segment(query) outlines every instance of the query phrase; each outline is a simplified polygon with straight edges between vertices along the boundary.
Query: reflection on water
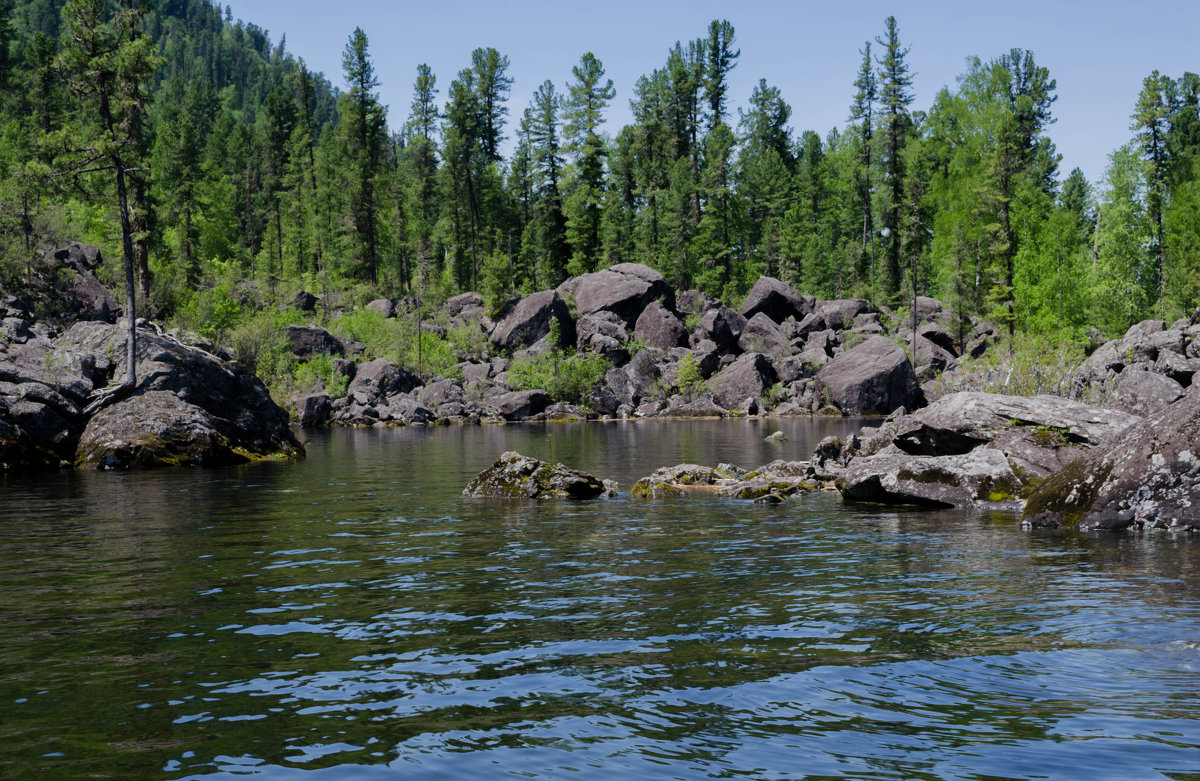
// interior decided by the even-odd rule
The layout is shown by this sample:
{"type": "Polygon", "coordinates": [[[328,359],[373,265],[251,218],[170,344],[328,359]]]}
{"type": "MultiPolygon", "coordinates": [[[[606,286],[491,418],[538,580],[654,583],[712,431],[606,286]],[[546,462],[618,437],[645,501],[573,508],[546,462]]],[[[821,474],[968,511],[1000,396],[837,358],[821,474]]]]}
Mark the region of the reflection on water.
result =
{"type": "Polygon", "coordinates": [[[851,422],[795,420],[395,429],[314,433],[303,464],[0,478],[0,778],[156,777],[371,778],[462,776],[704,778],[1200,778],[1200,548],[1188,536],[1023,533],[1012,515],[843,508],[835,496],[815,495],[776,506],[706,499],[529,504],[467,500],[457,493],[469,478],[509,448],[631,483],[656,467],[686,461],[756,466],[774,458],[802,458],[822,436],[854,429],[851,422]],[[762,440],[778,427],[789,437],[782,445],[762,440]]]}

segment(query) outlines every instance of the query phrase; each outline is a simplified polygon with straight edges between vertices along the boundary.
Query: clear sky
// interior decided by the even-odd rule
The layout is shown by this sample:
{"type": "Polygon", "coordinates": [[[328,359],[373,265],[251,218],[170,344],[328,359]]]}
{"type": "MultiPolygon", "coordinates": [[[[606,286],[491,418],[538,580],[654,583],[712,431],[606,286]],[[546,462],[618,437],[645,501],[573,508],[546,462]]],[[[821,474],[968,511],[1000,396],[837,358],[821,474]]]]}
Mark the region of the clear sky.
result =
{"type": "Polygon", "coordinates": [[[1056,123],[1048,130],[1062,157],[1062,175],[1078,165],[1093,183],[1102,176],[1109,153],[1130,139],[1129,118],[1143,78],[1155,69],[1174,78],[1189,70],[1200,73],[1200,0],[1160,0],[1142,5],[1109,0],[909,3],[776,1],[735,3],[698,0],[665,2],[512,0],[457,2],[450,0],[228,0],[236,17],[266,29],[275,45],[286,34],[287,49],[342,88],[341,54],[356,25],[365,30],[391,125],[397,126],[407,118],[417,64],[428,63],[437,77],[440,103],[459,70],[469,66],[471,50],[490,45],[511,59],[510,131],[538,85],[547,78],[563,89],[582,54],[591,50],[602,62],[618,93],[607,113],[609,134],[632,120],[628,104],[636,79],[663,65],[672,43],[704,36],[711,19],[728,19],[734,26],[741,57],[731,76],[731,108],[743,107],[760,77],[777,87],[793,109],[793,129],[825,132],[845,125],[864,42],[882,34],[885,17],[894,13],[914,76],[915,109],[926,109],[942,86],[954,85],[969,56],[991,59],[1015,47],[1029,49],[1057,82],[1056,123]]]}

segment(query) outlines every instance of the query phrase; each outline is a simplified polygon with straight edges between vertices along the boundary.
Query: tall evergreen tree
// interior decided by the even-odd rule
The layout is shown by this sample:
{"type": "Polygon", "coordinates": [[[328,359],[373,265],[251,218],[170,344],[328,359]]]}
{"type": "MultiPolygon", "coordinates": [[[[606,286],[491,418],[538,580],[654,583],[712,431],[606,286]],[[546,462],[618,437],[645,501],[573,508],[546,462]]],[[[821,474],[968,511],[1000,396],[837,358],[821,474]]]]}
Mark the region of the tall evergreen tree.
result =
{"type": "Polygon", "coordinates": [[[882,292],[887,300],[894,300],[900,291],[903,250],[902,243],[902,229],[904,201],[904,158],[903,151],[908,139],[912,124],[908,108],[914,98],[911,92],[912,79],[906,60],[910,48],[901,46],[895,16],[889,16],[885,22],[885,35],[875,41],[883,48],[883,55],[876,61],[879,67],[880,99],[883,114],[881,131],[883,135],[882,164],[882,181],[886,194],[884,216],[887,268],[882,292]]]}
{"type": "Polygon", "coordinates": [[[565,184],[564,208],[568,240],[572,248],[570,271],[576,274],[595,271],[600,253],[601,235],[601,206],[603,195],[606,146],[598,132],[603,120],[603,110],[616,94],[611,79],[603,80],[604,68],[592,52],[584,53],[579,65],[573,68],[574,81],[568,85],[568,95],[563,107],[563,133],[572,161],[565,184]]]}
{"type": "Polygon", "coordinates": [[[378,281],[378,262],[379,258],[376,190],[381,169],[385,135],[386,111],[379,101],[376,89],[379,85],[369,53],[367,37],[361,28],[356,28],[345,47],[342,60],[344,77],[349,89],[341,99],[340,138],[345,145],[351,176],[350,206],[355,235],[354,250],[360,274],[373,283],[378,281]]]}
{"type": "Polygon", "coordinates": [[[84,104],[84,115],[94,112],[99,126],[85,129],[89,139],[83,146],[84,158],[71,160],[75,176],[97,168],[112,172],[115,181],[124,260],[126,339],[126,375],[123,382],[102,394],[89,405],[90,411],[131,392],[136,387],[136,327],[137,313],[135,283],[135,222],[128,185],[129,169],[143,165],[146,143],[146,83],[158,63],[151,39],[139,32],[145,7],[133,1],[111,16],[105,0],[69,0],[63,11],[67,37],[62,54],[69,87],[84,104]]]}

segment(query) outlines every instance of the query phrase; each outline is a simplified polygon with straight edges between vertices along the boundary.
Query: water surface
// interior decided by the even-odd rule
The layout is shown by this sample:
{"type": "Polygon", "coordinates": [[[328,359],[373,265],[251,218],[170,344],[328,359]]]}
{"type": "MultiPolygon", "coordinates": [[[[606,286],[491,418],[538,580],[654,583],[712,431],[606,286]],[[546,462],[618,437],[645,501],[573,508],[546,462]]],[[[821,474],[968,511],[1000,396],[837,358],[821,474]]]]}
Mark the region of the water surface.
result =
{"type": "Polygon", "coordinates": [[[508,503],[461,498],[463,484],[508,448],[631,483],[656,467],[685,461],[755,466],[775,458],[804,458],[822,436],[856,428],[844,420],[742,421],[344,430],[311,434],[306,462],[207,470],[0,476],[0,778],[26,779],[121,778],[519,778],[1200,779],[1200,540],[1160,533],[1109,535],[1021,531],[1012,514],[843,507],[836,495],[815,495],[774,506],[698,497],[647,502],[627,498],[575,503],[508,503]],[[782,445],[762,440],[778,427],[789,437],[782,445]]]}

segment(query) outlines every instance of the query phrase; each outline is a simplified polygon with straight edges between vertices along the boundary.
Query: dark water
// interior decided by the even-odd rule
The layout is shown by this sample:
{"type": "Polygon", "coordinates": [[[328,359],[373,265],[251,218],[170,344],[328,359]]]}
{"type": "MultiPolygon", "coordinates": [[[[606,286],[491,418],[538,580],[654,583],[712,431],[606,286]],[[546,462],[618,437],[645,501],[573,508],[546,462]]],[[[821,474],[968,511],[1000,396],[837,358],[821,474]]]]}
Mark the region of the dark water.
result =
{"type": "Polygon", "coordinates": [[[461,485],[506,448],[564,462],[630,484],[657,466],[689,461],[755,466],[776,457],[802,458],[822,435],[852,427],[843,421],[736,421],[390,430],[315,434],[306,463],[227,469],[0,478],[0,777],[18,779],[251,777],[269,779],[522,778],[1200,779],[1200,539],[1162,534],[1111,536],[1022,532],[1012,515],[843,508],[836,496],[817,495],[773,507],[699,498],[648,503],[622,498],[584,503],[507,504],[462,499],[461,485]],[[761,440],[778,426],[790,436],[781,446],[761,440]]]}

